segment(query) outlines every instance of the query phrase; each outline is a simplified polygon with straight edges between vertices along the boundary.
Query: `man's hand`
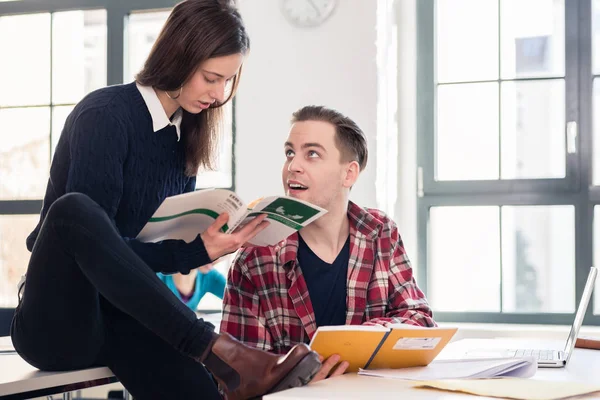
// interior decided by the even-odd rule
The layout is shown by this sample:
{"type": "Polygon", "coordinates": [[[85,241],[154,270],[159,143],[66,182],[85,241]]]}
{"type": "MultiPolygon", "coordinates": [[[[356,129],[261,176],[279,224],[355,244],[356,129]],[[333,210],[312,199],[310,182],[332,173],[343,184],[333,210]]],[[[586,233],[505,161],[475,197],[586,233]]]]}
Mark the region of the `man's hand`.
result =
{"type": "Polygon", "coordinates": [[[340,360],[340,355],[334,354],[327,358],[327,360],[323,361],[325,359],[321,356],[318,357],[322,363],[321,369],[317,373],[310,382],[316,382],[325,379],[329,377],[333,377],[341,375],[345,372],[349,365],[350,364],[346,361],[341,362],[333,372],[330,372],[333,368],[340,360]]]}
{"type": "Polygon", "coordinates": [[[211,260],[214,260],[225,255],[233,252],[237,250],[270,224],[265,221],[266,216],[265,214],[258,216],[241,228],[230,234],[223,233],[221,229],[228,221],[229,217],[227,213],[222,213],[208,229],[201,234],[204,245],[211,260]]]}

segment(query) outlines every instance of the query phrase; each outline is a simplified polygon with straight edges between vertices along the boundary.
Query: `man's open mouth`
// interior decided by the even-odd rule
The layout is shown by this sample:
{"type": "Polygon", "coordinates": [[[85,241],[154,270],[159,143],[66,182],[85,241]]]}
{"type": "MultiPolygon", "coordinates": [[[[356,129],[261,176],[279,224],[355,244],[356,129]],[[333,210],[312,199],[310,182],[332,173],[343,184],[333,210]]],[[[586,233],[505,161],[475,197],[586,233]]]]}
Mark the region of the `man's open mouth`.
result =
{"type": "Polygon", "coordinates": [[[305,190],[309,188],[301,184],[295,183],[288,183],[288,187],[293,190],[305,190]]]}

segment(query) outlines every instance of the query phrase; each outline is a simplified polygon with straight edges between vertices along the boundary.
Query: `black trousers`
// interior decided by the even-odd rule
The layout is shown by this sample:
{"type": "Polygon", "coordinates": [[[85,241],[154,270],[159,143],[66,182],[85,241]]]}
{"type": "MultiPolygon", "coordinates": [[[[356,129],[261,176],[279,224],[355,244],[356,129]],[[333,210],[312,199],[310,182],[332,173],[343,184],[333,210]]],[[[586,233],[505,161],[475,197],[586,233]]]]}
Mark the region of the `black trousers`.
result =
{"type": "Polygon", "coordinates": [[[195,313],[178,300],[147,265],[126,244],[104,210],[86,195],[71,192],[56,200],[49,209],[34,246],[28,268],[23,297],[16,310],[11,329],[12,340],[17,351],[27,362],[42,370],[72,370],[104,365],[109,367],[117,377],[137,400],[152,399],[207,399],[220,398],[216,385],[203,365],[192,359],[203,353],[212,335],[213,326],[196,317],[195,313]]]}

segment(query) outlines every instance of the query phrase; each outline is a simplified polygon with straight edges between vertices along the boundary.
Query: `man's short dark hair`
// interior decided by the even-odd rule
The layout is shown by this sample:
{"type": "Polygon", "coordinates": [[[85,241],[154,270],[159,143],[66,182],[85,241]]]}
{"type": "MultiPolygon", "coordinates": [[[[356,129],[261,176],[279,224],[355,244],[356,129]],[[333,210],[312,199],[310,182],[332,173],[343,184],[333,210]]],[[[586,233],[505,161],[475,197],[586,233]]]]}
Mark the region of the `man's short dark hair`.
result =
{"type": "Polygon", "coordinates": [[[346,162],[357,161],[361,172],[366,167],[368,156],[368,150],[365,134],[353,120],[337,111],[323,106],[317,106],[311,105],[301,108],[292,114],[291,123],[306,121],[319,121],[331,123],[335,127],[336,133],[335,138],[335,142],[341,152],[342,160],[346,162]]]}

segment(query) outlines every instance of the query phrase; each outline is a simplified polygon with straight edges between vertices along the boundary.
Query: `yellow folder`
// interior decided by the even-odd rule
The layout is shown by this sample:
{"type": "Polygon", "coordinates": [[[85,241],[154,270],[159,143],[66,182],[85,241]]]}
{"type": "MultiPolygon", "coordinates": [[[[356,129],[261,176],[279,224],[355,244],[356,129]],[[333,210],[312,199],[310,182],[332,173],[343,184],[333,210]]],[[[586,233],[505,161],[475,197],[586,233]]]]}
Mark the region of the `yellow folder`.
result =
{"type": "Polygon", "coordinates": [[[348,325],[319,327],[312,339],[310,347],[325,359],[334,354],[340,355],[341,360],[349,363],[348,372],[355,372],[360,369],[397,368],[424,366],[429,364],[447,344],[456,332],[458,328],[425,328],[401,324],[388,327],[376,326],[348,325]]]}

